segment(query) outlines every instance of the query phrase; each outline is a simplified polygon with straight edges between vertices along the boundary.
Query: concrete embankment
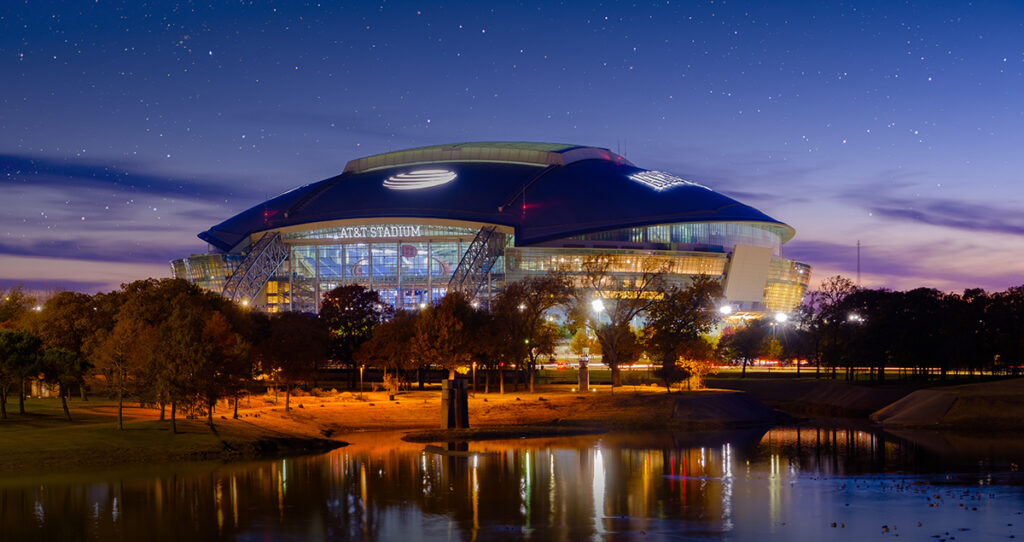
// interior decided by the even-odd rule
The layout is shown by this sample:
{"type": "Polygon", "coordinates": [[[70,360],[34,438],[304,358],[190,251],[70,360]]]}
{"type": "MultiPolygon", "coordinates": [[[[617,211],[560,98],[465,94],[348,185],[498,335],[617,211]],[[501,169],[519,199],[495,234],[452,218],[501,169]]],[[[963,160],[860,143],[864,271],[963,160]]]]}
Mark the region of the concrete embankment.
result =
{"type": "Polygon", "coordinates": [[[916,391],[871,414],[870,419],[888,428],[919,428],[985,430],[1024,430],[1024,378],[1001,381],[924,389],[916,391]]]}
{"type": "Polygon", "coordinates": [[[704,392],[683,394],[675,400],[671,418],[677,424],[683,424],[692,428],[733,427],[773,423],[777,417],[770,408],[747,393],[741,391],[725,390],[709,390],[704,392]]]}
{"type": "Polygon", "coordinates": [[[757,377],[740,379],[709,379],[708,386],[745,391],[754,398],[772,407],[793,415],[863,418],[911,393],[915,388],[896,383],[881,385],[868,385],[810,378],[774,377],[757,377]]]}

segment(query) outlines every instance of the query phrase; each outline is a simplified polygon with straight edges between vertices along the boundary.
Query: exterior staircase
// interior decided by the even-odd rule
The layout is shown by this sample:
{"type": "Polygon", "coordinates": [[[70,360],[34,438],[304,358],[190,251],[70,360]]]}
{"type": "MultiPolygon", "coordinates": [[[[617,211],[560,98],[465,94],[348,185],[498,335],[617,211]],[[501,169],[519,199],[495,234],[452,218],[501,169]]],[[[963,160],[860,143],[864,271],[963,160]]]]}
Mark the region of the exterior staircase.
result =
{"type": "Polygon", "coordinates": [[[279,232],[266,234],[255,243],[224,286],[222,296],[237,302],[248,302],[254,298],[273,275],[282,262],[288,258],[289,252],[287,245],[282,241],[279,232]]]}
{"type": "Polygon", "coordinates": [[[502,255],[505,241],[505,234],[496,232],[496,226],[486,226],[481,228],[465,252],[448,285],[448,292],[460,291],[469,301],[474,299],[480,290],[487,282],[489,274],[498,258],[502,255]]]}

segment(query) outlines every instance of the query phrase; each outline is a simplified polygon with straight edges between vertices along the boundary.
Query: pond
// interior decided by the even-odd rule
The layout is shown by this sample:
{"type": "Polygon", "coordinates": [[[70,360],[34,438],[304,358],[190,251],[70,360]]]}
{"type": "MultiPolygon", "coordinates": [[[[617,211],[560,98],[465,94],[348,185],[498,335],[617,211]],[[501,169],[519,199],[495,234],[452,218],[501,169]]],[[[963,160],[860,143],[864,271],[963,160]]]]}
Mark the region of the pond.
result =
{"type": "Polygon", "coordinates": [[[890,435],[869,430],[820,427],[782,427],[711,433],[611,433],[591,436],[468,443],[468,453],[400,441],[401,433],[364,433],[344,436],[352,445],[326,454],[242,463],[198,463],[0,480],[0,540],[477,540],[861,540],[900,536],[920,540],[1010,540],[1024,524],[1024,483],[1016,468],[1022,441],[1012,436],[997,440],[933,433],[890,435]]]}

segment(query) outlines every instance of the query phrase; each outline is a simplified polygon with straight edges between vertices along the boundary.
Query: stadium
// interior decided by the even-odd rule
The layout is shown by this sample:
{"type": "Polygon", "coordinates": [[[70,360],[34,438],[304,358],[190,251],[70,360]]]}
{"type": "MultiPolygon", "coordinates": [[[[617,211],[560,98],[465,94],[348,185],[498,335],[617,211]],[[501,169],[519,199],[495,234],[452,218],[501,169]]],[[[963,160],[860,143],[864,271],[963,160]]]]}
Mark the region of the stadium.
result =
{"type": "Polygon", "coordinates": [[[294,189],[236,215],[198,235],[209,244],[209,252],[171,261],[173,274],[260,310],[317,312],[323,295],[340,284],[358,284],[379,292],[383,300],[397,308],[411,309],[435,302],[451,290],[485,303],[506,282],[559,269],[580,273],[580,262],[597,254],[610,259],[610,270],[627,288],[641,261],[660,261],[666,266],[668,283],[684,285],[695,275],[709,275],[721,281],[727,303],[739,314],[793,311],[800,301],[809,281],[811,266],[782,258],[780,248],[796,234],[793,228],[753,208],[696,183],[665,172],[643,169],[607,149],[563,144],[486,142],[428,146],[350,160],[340,175],[294,189]]]}

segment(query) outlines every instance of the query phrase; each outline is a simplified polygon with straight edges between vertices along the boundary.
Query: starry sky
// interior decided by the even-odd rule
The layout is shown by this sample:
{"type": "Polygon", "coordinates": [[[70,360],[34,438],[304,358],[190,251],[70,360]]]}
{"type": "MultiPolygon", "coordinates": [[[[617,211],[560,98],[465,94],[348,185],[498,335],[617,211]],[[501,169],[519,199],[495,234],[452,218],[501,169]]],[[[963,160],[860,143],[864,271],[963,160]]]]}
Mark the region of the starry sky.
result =
{"type": "Polygon", "coordinates": [[[31,289],[109,290],[126,281],[170,274],[168,260],[207,250],[196,234],[244,209],[296,186],[337,175],[349,159],[415,146],[465,141],[540,141],[602,146],[620,153],[642,167],[670,171],[755,206],[798,230],[782,255],[812,264],[816,281],[838,273],[855,278],[859,240],[863,286],[905,289],[924,286],[951,292],[974,286],[997,291],[1024,281],[1024,2],[711,1],[695,2],[455,2],[433,5],[399,1],[377,3],[223,2],[7,1],[0,6],[0,285],[22,284],[31,289]]]}

